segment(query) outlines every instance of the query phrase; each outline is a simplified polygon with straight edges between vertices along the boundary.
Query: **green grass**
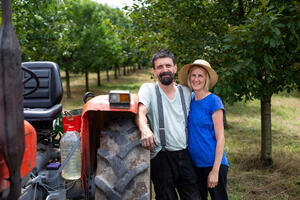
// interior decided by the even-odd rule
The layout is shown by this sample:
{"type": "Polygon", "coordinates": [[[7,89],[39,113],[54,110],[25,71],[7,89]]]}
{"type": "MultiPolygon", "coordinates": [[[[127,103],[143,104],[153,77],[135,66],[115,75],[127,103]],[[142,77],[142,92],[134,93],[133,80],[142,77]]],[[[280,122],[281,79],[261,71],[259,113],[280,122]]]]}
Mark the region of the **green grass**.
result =
{"type": "MultiPolygon", "coordinates": [[[[273,95],[272,100],[271,116],[272,122],[272,142],[274,167],[271,169],[264,169],[260,163],[261,136],[260,113],[260,102],[256,100],[249,102],[238,102],[233,105],[225,105],[229,127],[225,132],[225,136],[226,140],[225,149],[230,166],[228,177],[228,189],[229,199],[234,200],[295,200],[300,199],[300,91],[295,91],[291,93],[284,92],[279,94],[273,95]]],[[[111,72],[110,82],[105,80],[105,74],[102,75],[102,87],[96,87],[96,75],[91,74],[89,83],[91,89],[96,95],[107,94],[109,90],[129,90],[134,93],[137,93],[139,88],[143,82],[151,82],[151,69],[144,71],[137,71],[129,75],[120,77],[116,80],[114,80],[111,72]]],[[[71,76],[72,84],[72,98],[68,99],[64,95],[63,104],[65,110],[69,110],[83,107],[82,97],[85,92],[84,81],[84,76],[78,75],[71,76]]]]}
{"type": "Polygon", "coordinates": [[[300,162],[300,104],[300,92],[294,92],[290,94],[284,93],[272,96],[272,107],[271,112],[272,116],[272,143],[274,167],[267,170],[262,167],[260,163],[260,116],[260,102],[257,100],[249,102],[238,102],[231,106],[226,106],[227,114],[227,118],[230,128],[225,130],[226,144],[225,148],[230,164],[230,168],[228,176],[228,191],[230,199],[273,199],[300,199],[300,168],[299,164],[300,162]]]}

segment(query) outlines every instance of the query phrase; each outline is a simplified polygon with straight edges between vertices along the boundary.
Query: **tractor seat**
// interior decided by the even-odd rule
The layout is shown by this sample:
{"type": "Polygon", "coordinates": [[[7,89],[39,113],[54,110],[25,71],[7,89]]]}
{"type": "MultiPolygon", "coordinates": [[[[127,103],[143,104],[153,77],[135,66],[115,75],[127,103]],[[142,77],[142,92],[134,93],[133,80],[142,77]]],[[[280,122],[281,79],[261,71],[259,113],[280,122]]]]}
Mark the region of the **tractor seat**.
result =
{"type": "MultiPolygon", "coordinates": [[[[60,74],[58,64],[51,62],[24,62],[23,65],[31,70],[36,74],[39,79],[40,83],[39,88],[33,93],[27,96],[24,96],[24,119],[30,122],[48,121],[52,121],[57,118],[62,111],[62,105],[60,104],[61,98],[62,100],[63,91],[60,74]]],[[[35,87],[35,81],[36,80],[32,79],[24,85],[23,90],[25,92],[35,87]]],[[[27,73],[23,72],[23,79],[29,76],[27,73]]]]}

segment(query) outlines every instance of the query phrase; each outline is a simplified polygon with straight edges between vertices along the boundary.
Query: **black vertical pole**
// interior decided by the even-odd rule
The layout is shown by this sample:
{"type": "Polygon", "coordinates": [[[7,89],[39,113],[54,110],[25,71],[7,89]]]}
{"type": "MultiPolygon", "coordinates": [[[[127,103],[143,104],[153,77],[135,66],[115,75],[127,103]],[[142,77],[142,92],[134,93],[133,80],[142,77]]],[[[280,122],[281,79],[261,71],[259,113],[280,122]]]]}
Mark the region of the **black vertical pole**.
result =
{"type": "Polygon", "coordinates": [[[22,86],[21,59],[21,53],[20,46],[12,25],[12,19],[11,0],[2,0],[2,25],[0,35],[0,142],[6,163],[9,169],[9,173],[10,189],[9,196],[4,198],[15,200],[19,197],[21,190],[21,182],[20,171],[25,147],[24,124],[22,86]]]}

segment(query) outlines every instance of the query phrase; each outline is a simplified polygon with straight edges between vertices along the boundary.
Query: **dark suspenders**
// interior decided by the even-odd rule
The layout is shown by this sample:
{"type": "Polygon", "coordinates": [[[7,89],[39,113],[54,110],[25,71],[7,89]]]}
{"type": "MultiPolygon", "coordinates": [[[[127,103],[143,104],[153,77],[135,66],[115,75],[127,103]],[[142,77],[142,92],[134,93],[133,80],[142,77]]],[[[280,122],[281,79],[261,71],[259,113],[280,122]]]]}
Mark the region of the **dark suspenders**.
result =
{"type": "MultiPolygon", "coordinates": [[[[157,99],[158,116],[159,124],[159,134],[162,147],[162,150],[165,151],[166,149],[166,140],[165,136],[164,119],[164,115],[163,110],[161,93],[160,93],[158,84],[156,84],[155,87],[157,99]]],[[[178,85],[177,87],[178,87],[180,94],[181,101],[182,107],[184,113],[185,119],[185,128],[186,138],[186,142],[188,145],[188,138],[187,119],[187,113],[185,101],[182,87],[178,85]]]]}
{"type": "Polygon", "coordinates": [[[182,108],[184,112],[185,120],[185,125],[186,141],[186,145],[188,145],[188,128],[187,113],[186,106],[184,98],[183,90],[181,86],[178,86],[180,93],[182,108]]]}

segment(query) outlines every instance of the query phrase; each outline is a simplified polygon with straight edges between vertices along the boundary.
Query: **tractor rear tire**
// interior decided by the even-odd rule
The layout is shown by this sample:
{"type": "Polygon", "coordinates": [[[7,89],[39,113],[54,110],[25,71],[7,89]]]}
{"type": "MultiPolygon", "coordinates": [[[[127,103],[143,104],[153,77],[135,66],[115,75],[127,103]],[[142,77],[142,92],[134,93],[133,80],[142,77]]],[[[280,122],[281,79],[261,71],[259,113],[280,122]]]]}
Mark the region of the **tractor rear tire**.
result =
{"type": "Polygon", "coordinates": [[[132,118],[117,119],[106,124],[100,135],[100,145],[97,154],[97,168],[95,180],[96,189],[95,194],[95,199],[108,200],[150,200],[150,155],[149,151],[143,148],[140,143],[140,133],[132,118]]]}

